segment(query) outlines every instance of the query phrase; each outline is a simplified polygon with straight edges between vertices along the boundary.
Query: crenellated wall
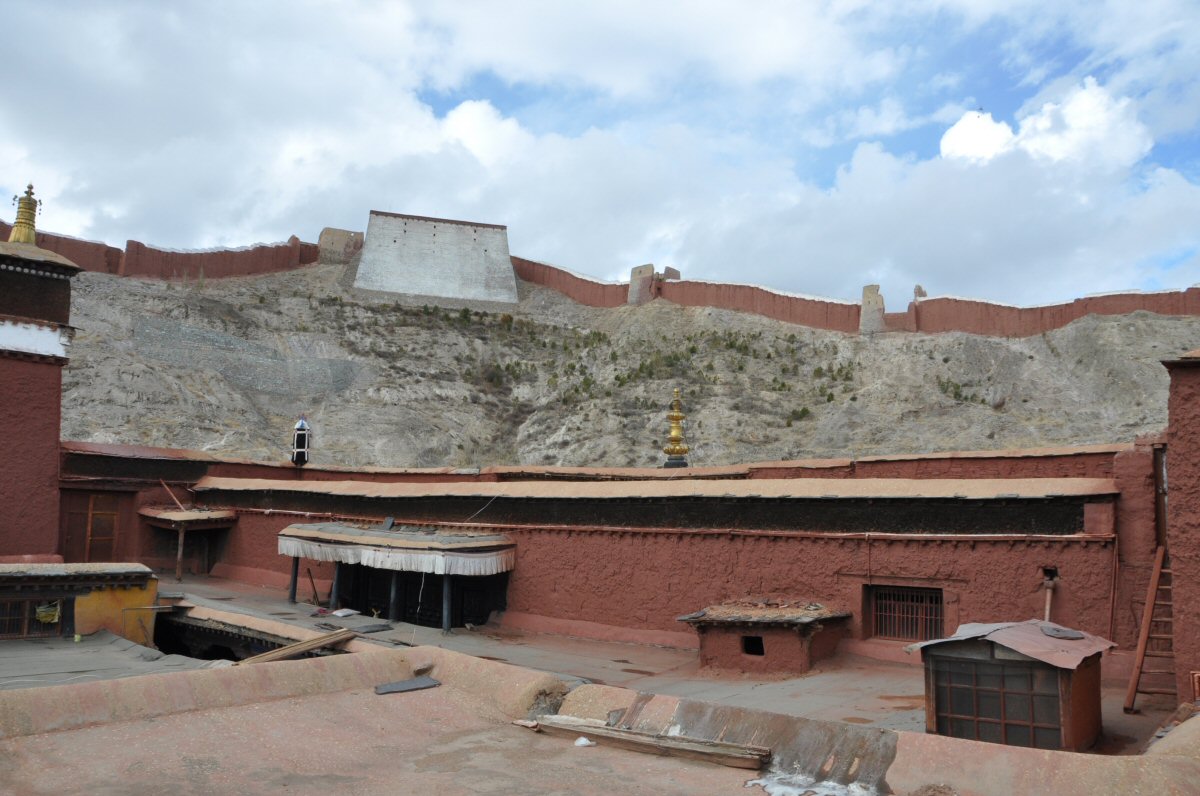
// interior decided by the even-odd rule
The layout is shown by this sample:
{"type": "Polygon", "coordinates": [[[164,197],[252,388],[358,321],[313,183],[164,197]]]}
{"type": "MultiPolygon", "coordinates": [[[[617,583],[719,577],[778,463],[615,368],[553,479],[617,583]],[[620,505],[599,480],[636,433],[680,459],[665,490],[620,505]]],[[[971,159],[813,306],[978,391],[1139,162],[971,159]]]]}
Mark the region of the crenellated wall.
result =
{"type": "MultiPolygon", "coordinates": [[[[316,244],[302,242],[294,235],[285,243],[260,245],[235,249],[221,249],[202,251],[177,251],[154,248],[137,241],[128,240],[124,250],[102,243],[38,231],[37,246],[62,255],[87,271],[143,278],[170,279],[218,278],[236,276],[250,276],[290,270],[317,262],[319,250],[316,244]]],[[[0,220],[0,240],[6,240],[12,226],[0,220]]]]}
{"type": "MultiPolygon", "coordinates": [[[[883,331],[935,333],[956,331],[986,336],[1026,337],[1057,329],[1090,314],[1115,315],[1146,311],[1162,315],[1200,315],[1200,288],[1194,287],[1185,290],[1150,293],[1118,293],[1077,299],[1067,303],[1033,307],[1019,307],[951,297],[933,298],[910,303],[907,311],[883,313],[883,331]]],[[[656,296],[684,306],[700,306],[746,312],[806,327],[851,333],[860,332],[861,308],[859,304],[780,293],[756,286],[681,280],[656,281],[654,288],[656,296]]],[[[628,284],[600,283],[553,266],[514,257],[513,264],[518,277],[525,281],[551,288],[584,305],[599,307],[616,307],[626,303],[628,284]]]]}
{"type": "MultiPolygon", "coordinates": [[[[1117,315],[1146,311],[1162,315],[1200,315],[1200,286],[1178,291],[1119,293],[1081,298],[1066,303],[1032,307],[1019,307],[953,297],[926,298],[909,304],[906,311],[883,313],[882,332],[936,333],[957,332],[1000,337],[1028,337],[1060,328],[1089,314],[1117,315]]],[[[131,239],[123,250],[98,242],[38,232],[38,246],[65,256],[85,270],[141,278],[176,279],[217,278],[275,273],[319,262],[319,244],[302,242],[294,236],[284,243],[208,251],[175,251],[155,248],[131,239]]],[[[650,289],[654,296],[683,306],[708,307],[750,313],[801,326],[853,334],[860,332],[861,304],[776,292],[759,286],[672,279],[654,279],[650,289]]],[[[591,307],[614,308],[629,303],[629,284],[599,282],[555,266],[518,257],[510,257],[514,273],[521,280],[555,290],[574,301],[591,307]]],[[[11,226],[0,220],[0,240],[7,239],[11,226]]],[[[343,260],[358,250],[345,242],[343,256],[343,260]]],[[[361,234],[326,229],[352,237],[361,234]]]]}

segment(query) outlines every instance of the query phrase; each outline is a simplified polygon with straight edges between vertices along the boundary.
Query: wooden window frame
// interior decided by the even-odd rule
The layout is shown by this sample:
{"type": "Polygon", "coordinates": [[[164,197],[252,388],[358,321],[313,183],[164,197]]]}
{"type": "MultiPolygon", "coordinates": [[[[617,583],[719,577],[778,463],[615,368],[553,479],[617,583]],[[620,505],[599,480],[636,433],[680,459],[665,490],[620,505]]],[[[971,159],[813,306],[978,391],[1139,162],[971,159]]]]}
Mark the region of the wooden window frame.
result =
{"type": "Polygon", "coordinates": [[[971,659],[934,655],[932,660],[933,724],[938,735],[1049,750],[1063,750],[1062,697],[1058,671],[1048,667],[1040,667],[1033,662],[971,659]],[[980,707],[981,694],[994,700],[999,711],[998,717],[984,715],[980,707]],[[1053,715],[1054,721],[1038,720],[1037,699],[1048,700],[1053,698],[1053,708],[1041,711],[1053,715]],[[967,697],[973,707],[970,713],[956,712],[954,708],[956,692],[967,697]],[[1024,716],[1012,715],[1009,702],[1027,701],[1028,706],[1024,716]],[[993,671],[987,672],[999,685],[980,685],[982,667],[988,667],[993,671]],[[1038,743],[1039,731],[1054,731],[1056,738],[1052,743],[1038,743]],[[1010,687],[1010,681],[1025,676],[1029,688],[1010,687]],[[971,675],[971,683],[955,682],[955,675],[962,675],[968,667],[971,675]],[[1023,730],[1029,740],[1026,744],[1013,737],[1017,729],[1023,730]],[[1050,687],[1038,689],[1038,679],[1048,679],[1050,687]],[[983,725],[994,729],[988,738],[980,731],[983,725]],[[954,731],[965,724],[971,727],[970,734],[954,731]]]}

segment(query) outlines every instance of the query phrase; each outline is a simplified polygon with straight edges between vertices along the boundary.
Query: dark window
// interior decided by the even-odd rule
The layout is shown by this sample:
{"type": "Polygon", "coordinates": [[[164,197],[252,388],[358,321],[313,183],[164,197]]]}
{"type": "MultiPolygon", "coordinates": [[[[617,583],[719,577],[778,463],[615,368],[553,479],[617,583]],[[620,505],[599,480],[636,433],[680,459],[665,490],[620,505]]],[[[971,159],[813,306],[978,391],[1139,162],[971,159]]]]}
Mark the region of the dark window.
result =
{"type": "Polygon", "coordinates": [[[879,638],[909,641],[924,641],[944,637],[942,589],[883,586],[869,586],[867,590],[867,603],[870,619],[871,635],[879,638]]]}
{"type": "Polygon", "coordinates": [[[948,736],[1045,749],[1061,749],[1060,717],[1057,672],[1051,668],[1026,662],[1005,662],[941,658],[933,658],[937,733],[948,736]]]}
{"type": "Polygon", "coordinates": [[[52,637],[61,635],[63,612],[63,600],[10,600],[0,602],[0,638],[52,637]]]}
{"type": "Polygon", "coordinates": [[[741,637],[743,653],[747,655],[760,656],[765,656],[765,648],[762,636],[755,636],[747,635],[741,637]]]}

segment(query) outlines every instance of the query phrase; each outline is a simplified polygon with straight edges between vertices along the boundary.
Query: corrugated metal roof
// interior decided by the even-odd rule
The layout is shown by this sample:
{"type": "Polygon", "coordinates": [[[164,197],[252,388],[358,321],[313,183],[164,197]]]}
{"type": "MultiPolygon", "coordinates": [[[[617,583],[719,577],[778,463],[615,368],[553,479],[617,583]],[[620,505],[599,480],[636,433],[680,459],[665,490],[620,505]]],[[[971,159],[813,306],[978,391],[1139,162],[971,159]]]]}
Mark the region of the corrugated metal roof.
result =
{"type": "Polygon", "coordinates": [[[195,491],[257,492],[264,491],[383,498],[456,497],[539,499],[741,498],[786,499],[960,499],[968,500],[1029,499],[1110,495],[1118,493],[1113,479],[1079,478],[1009,479],[796,479],[712,480],[569,482],[541,481],[515,482],[381,483],[358,481],[302,481],[205,477],[196,484],[195,491]]]}
{"type": "Polygon", "coordinates": [[[906,650],[923,649],[948,643],[979,639],[985,639],[1032,658],[1063,669],[1075,669],[1085,659],[1094,654],[1116,646],[1113,642],[1087,633],[1066,628],[1053,622],[1032,619],[1024,622],[994,623],[971,623],[960,625],[953,636],[911,645],[906,650]],[[1078,635],[1079,638],[1061,638],[1064,632],[1069,635],[1078,635]]]}

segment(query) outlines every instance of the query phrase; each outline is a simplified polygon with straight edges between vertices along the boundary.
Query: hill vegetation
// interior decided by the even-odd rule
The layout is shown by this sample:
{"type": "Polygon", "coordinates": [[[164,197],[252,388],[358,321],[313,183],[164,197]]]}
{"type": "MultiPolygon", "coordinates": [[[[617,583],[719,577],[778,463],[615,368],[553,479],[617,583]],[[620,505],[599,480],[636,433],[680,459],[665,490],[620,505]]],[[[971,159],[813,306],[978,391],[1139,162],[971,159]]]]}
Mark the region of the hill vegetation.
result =
{"type": "Polygon", "coordinates": [[[676,306],[660,300],[644,306],[597,309],[577,305],[553,291],[522,283],[520,307],[510,313],[404,305],[347,290],[343,265],[320,265],[272,276],[172,283],[85,273],[76,279],[71,320],[79,329],[64,380],[63,438],[189,448],[266,460],[285,458],[291,425],[304,412],[315,429],[314,464],[368,466],[480,466],[494,464],[657,466],[667,429],[665,412],[673,387],[683,391],[694,464],[1126,441],[1165,427],[1167,376],[1159,361],[1195,347],[1200,338],[1200,319],[1148,314],[1085,318],[1057,331],[1026,339],[985,338],[963,334],[858,336],[808,329],[737,312],[676,306]]]}

